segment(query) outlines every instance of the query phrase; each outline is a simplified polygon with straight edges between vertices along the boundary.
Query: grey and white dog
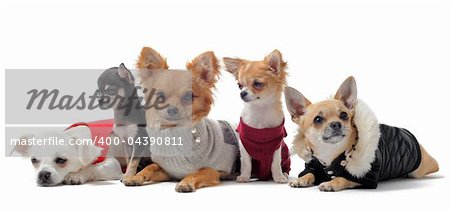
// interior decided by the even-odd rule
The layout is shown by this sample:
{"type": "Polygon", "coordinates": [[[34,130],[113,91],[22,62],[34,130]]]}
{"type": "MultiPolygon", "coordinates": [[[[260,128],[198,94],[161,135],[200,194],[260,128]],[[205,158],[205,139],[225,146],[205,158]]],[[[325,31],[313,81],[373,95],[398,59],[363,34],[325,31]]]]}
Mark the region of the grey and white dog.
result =
{"type": "Polygon", "coordinates": [[[142,98],[138,96],[134,78],[131,72],[129,71],[123,63],[116,67],[105,70],[98,79],[98,87],[100,94],[99,104],[102,106],[114,109],[114,133],[128,144],[132,144],[132,153],[125,173],[123,177],[126,177],[135,175],[141,162],[142,166],[150,164],[150,154],[148,146],[144,145],[144,140],[148,138],[146,130],[145,110],[141,103],[142,98]]]}

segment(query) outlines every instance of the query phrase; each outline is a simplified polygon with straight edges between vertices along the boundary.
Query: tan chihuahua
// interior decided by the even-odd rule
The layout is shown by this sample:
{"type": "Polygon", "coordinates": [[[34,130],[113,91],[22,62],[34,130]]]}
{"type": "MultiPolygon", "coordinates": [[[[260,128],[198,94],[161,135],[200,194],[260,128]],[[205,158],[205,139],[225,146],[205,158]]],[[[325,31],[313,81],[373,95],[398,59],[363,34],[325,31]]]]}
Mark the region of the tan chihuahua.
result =
{"type": "MultiPolygon", "coordinates": [[[[154,90],[158,99],[166,103],[167,107],[158,109],[152,108],[146,110],[147,132],[149,136],[151,157],[154,164],[149,165],[135,176],[127,178],[121,181],[128,186],[141,185],[148,182],[152,182],[172,180],[180,180],[175,189],[179,192],[192,192],[199,188],[219,184],[221,178],[233,177],[238,159],[238,136],[233,127],[227,122],[214,120],[206,118],[213,103],[213,91],[219,75],[219,68],[218,61],[213,52],[205,52],[186,64],[187,71],[167,70],[166,60],[157,52],[145,46],[138,60],[138,66],[142,85],[145,89],[154,90]],[[147,67],[147,64],[156,64],[157,69],[147,67]],[[152,139],[164,141],[151,143],[152,139]]],[[[145,96],[147,100],[151,96],[145,96]]]]}
{"type": "Polygon", "coordinates": [[[287,135],[284,126],[284,118],[282,107],[281,97],[286,84],[287,64],[284,60],[280,51],[274,50],[262,60],[258,61],[252,61],[236,58],[223,58],[224,63],[227,71],[234,75],[238,83],[241,99],[245,102],[240,121],[237,131],[239,132],[241,142],[239,144],[241,156],[241,174],[236,181],[242,183],[249,182],[251,177],[256,177],[260,180],[272,180],[278,183],[287,183],[290,166],[289,150],[283,139],[287,135]]]}
{"type": "Polygon", "coordinates": [[[321,191],[338,191],[350,188],[360,187],[365,188],[376,188],[379,181],[407,176],[419,178],[431,173],[437,172],[439,168],[436,160],[431,157],[408,130],[378,123],[374,114],[367,105],[357,98],[357,92],[356,83],[353,77],[349,77],[340,87],[332,100],[328,100],[313,104],[299,92],[293,88],[287,87],[285,91],[286,104],[294,122],[300,126],[293,145],[293,151],[306,161],[305,170],[300,173],[299,178],[289,183],[291,187],[306,187],[318,184],[321,191]]]}

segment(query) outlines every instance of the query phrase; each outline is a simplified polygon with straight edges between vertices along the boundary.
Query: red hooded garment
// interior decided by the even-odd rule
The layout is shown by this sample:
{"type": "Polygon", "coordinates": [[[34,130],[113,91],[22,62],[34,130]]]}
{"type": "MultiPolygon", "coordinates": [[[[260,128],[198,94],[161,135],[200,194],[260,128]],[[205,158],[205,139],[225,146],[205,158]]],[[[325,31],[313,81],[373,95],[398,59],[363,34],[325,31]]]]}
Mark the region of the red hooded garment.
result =
{"type": "Polygon", "coordinates": [[[95,164],[100,163],[104,161],[108,153],[109,147],[106,143],[106,138],[110,136],[110,135],[113,131],[114,120],[113,119],[109,119],[107,120],[101,120],[87,123],[83,122],[76,123],[68,127],[66,130],[69,129],[79,126],[85,126],[89,128],[91,132],[91,137],[97,147],[103,148],[102,149],[101,155],[91,164],[95,164]],[[101,142],[98,141],[100,140],[101,142]]]}
{"type": "Polygon", "coordinates": [[[287,146],[283,140],[287,135],[286,131],[284,127],[284,121],[277,127],[273,128],[269,128],[257,129],[249,126],[244,123],[241,118],[239,124],[237,128],[237,132],[239,133],[240,139],[244,147],[251,157],[252,159],[252,174],[257,176],[261,180],[268,180],[272,179],[271,166],[273,159],[274,152],[281,146],[281,165],[283,173],[289,173],[290,169],[290,165],[289,150],[287,146]]]}

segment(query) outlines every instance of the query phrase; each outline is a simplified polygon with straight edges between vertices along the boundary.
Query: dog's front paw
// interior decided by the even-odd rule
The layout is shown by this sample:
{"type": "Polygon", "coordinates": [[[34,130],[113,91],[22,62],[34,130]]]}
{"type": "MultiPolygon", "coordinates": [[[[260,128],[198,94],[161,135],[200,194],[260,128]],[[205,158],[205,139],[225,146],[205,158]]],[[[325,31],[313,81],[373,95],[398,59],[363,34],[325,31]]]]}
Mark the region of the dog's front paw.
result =
{"type": "Polygon", "coordinates": [[[193,192],[195,191],[195,187],[193,185],[186,183],[182,181],[182,182],[177,183],[175,190],[178,192],[183,193],[193,192]]]}
{"type": "Polygon", "coordinates": [[[308,187],[313,185],[313,181],[312,181],[308,178],[297,178],[297,179],[290,181],[289,184],[290,187],[297,188],[308,187]]]}
{"type": "Polygon", "coordinates": [[[250,181],[250,177],[242,175],[241,175],[236,178],[236,182],[241,183],[246,183],[250,181]]]}
{"type": "Polygon", "coordinates": [[[307,187],[314,185],[315,180],[315,176],[311,173],[307,173],[307,174],[294,180],[289,183],[289,187],[290,186],[294,188],[307,187]]]}
{"type": "Polygon", "coordinates": [[[83,175],[78,173],[69,173],[69,174],[65,176],[63,183],[63,184],[70,185],[78,185],[83,184],[87,182],[87,178],[83,175]]]}
{"type": "Polygon", "coordinates": [[[339,191],[340,191],[346,188],[343,187],[339,185],[341,184],[339,184],[332,180],[333,181],[324,182],[320,184],[318,188],[319,188],[320,191],[330,192],[339,191]]]}
{"type": "Polygon", "coordinates": [[[134,176],[125,177],[120,181],[126,186],[140,186],[144,184],[145,182],[145,181],[144,177],[136,175],[134,176]]]}
{"type": "Polygon", "coordinates": [[[284,174],[280,173],[281,174],[277,174],[272,176],[274,181],[274,182],[279,183],[287,183],[288,181],[288,176],[287,178],[284,174]]]}

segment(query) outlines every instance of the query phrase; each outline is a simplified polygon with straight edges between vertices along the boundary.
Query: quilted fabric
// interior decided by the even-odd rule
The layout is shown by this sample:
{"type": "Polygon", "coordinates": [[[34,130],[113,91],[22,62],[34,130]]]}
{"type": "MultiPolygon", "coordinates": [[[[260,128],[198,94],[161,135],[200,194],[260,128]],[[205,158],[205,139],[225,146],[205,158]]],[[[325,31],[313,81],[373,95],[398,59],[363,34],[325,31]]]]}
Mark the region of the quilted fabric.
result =
{"type": "Polygon", "coordinates": [[[382,124],[380,124],[381,137],[378,146],[377,156],[380,167],[379,180],[383,180],[401,177],[415,170],[419,166],[421,159],[420,147],[415,137],[406,129],[394,127],[382,124]]]}

